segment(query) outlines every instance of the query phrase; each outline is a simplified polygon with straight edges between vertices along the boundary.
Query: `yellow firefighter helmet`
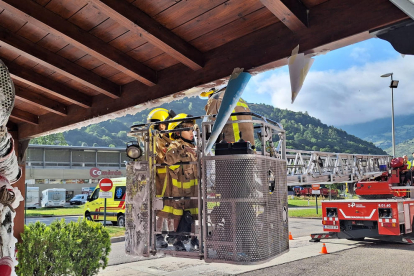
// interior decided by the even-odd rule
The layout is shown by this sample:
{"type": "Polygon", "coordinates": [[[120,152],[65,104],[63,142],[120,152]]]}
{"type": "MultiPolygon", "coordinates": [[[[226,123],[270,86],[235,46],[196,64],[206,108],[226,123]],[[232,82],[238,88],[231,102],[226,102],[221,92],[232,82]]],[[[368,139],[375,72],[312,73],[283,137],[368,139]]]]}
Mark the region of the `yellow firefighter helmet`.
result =
{"type": "Polygon", "coordinates": [[[206,91],[201,93],[200,96],[201,97],[205,98],[214,93],[216,90],[217,89],[213,88],[208,91],[206,91]]]}
{"type": "Polygon", "coordinates": [[[147,123],[159,121],[164,121],[168,119],[169,119],[170,115],[168,110],[163,108],[156,108],[149,113],[147,119],[147,123]]]}
{"type": "MultiPolygon", "coordinates": [[[[194,124],[197,122],[193,119],[187,119],[186,121],[186,118],[192,118],[192,115],[189,115],[184,113],[180,113],[171,119],[172,120],[178,120],[182,119],[183,120],[169,123],[168,128],[168,130],[173,130],[182,123],[186,122],[194,124]]],[[[173,133],[169,133],[170,137],[170,139],[175,140],[173,133]]]]}

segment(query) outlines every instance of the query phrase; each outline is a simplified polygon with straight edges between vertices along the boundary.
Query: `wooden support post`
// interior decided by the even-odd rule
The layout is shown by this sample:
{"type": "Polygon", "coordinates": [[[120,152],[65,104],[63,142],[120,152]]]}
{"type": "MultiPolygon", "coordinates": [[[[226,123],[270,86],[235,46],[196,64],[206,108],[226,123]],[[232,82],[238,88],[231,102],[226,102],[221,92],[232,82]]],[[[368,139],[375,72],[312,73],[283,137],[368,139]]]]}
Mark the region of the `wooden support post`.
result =
{"type": "MultiPolygon", "coordinates": [[[[27,148],[28,143],[20,143],[18,140],[18,131],[10,131],[10,133],[15,142],[15,153],[17,154],[19,165],[22,169],[22,173],[21,177],[13,186],[18,188],[23,196],[24,198],[25,194],[25,154],[24,154],[27,148]]],[[[14,220],[14,236],[17,238],[18,242],[21,242],[21,234],[24,230],[24,207],[25,205],[23,200],[16,209],[16,216],[14,220]]]]}

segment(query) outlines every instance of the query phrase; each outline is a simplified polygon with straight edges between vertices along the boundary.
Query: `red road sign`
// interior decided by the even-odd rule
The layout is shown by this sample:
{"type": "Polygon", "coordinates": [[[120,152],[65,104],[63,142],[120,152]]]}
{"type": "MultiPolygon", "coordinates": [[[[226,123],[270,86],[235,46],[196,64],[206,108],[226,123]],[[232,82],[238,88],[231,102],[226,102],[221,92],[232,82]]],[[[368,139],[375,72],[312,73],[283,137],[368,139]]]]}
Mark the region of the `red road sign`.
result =
{"type": "Polygon", "coordinates": [[[312,190],[319,190],[320,188],[320,184],[312,184],[312,190]]]}
{"type": "Polygon", "coordinates": [[[105,178],[103,179],[99,182],[99,186],[101,190],[101,191],[106,192],[110,191],[112,189],[113,185],[113,183],[111,179],[105,178]]]}

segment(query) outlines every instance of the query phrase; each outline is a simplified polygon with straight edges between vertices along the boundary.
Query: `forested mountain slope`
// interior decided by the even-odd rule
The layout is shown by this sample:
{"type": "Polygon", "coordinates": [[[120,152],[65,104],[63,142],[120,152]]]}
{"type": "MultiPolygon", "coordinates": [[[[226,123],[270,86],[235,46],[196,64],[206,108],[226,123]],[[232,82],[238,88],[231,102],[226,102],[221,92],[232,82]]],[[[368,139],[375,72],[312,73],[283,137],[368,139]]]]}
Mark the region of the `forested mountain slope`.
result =
{"type": "MultiPolygon", "coordinates": [[[[287,147],[296,149],[320,151],[341,152],[367,154],[386,154],[383,150],[375,146],[373,143],[365,141],[347,133],[340,129],[322,123],[319,119],[312,117],[305,113],[279,109],[269,105],[263,104],[248,104],[252,111],[276,121],[281,122],[287,133],[287,147]]],[[[65,144],[64,139],[69,145],[80,146],[100,146],[123,147],[131,138],[126,136],[130,126],[134,124],[144,123],[150,110],[146,110],[134,115],[128,115],[114,120],[110,120],[79,129],[68,131],[63,133],[64,138],[59,134],[34,139],[31,143],[48,144],[65,144]]],[[[204,107],[207,101],[198,97],[186,98],[162,105],[160,107],[173,110],[177,113],[185,113],[193,115],[201,115],[205,114],[204,107]]]]}

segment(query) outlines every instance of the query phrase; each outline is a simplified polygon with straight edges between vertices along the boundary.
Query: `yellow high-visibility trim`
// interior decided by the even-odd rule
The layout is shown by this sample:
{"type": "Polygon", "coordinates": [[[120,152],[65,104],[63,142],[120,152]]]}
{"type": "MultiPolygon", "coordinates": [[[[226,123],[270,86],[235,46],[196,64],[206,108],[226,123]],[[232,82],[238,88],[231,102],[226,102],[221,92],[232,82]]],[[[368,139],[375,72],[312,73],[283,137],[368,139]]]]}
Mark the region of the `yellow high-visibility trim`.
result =
{"type": "Polygon", "coordinates": [[[190,189],[192,187],[196,185],[198,185],[198,183],[197,179],[190,180],[189,182],[183,182],[183,183],[176,180],[177,179],[172,179],[172,184],[177,187],[180,188],[186,189],[190,189]]]}
{"type": "Polygon", "coordinates": [[[167,177],[165,177],[164,182],[163,189],[161,195],[158,196],[157,194],[156,197],[164,197],[165,192],[167,185],[167,177]]]}
{"type": "MultiPolygon", "coordinates": [[[[235,141],[236,143],[239,139],[240,141],[240,134],[239,127],[238,123],[234,123],[232,124],[234,136],[235,141]]],[[[233,121],[237,121],[237,116],[231,116],[231,120],[233,121]]],[[[235,113],[235,110],[233,110],[233,113],[235,113]]],[[[239,105],[239,102],[238,103],[239,105]]]]}
{"type": "Polygon", "coordinates": [[[162,168],[157,168],[157,173],[161,174],[165,174],[166,172],[166,168],[164,167],[162,168]]]}
{"type": "Polygon", "coordinates": [[[172,170],[174,170],[180,167],[180,165],[173,165],[168,167],[172,170]]]}
{"type": "Polygon", "coordinates": [[[176,209],[171,206],[166,206],[164,205],[163,209],[161,211],[163,212],[170,213],[174,215],[181,216],[183,215],[183,210],[181,209],[176,209]]]}
{"type": "Polygon", "coordinates": [[[241,106],[247,108],[248,108],[248,105],[246,103],[242,102],[240,100],[237,102],[237,106],[241,106]]]}
{"type": "Polygon", "coordinates": [[[189,212],[193,215],[197,215],[198,213],[198,208],[187,208],[189,209],[185,209],[185,211],[191,211],[189,212]]]}

